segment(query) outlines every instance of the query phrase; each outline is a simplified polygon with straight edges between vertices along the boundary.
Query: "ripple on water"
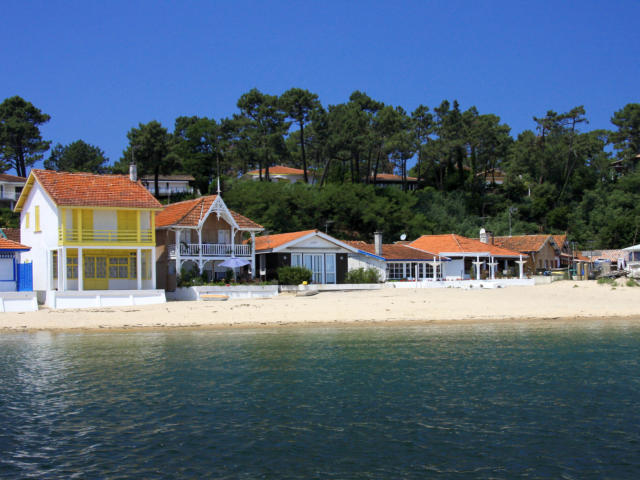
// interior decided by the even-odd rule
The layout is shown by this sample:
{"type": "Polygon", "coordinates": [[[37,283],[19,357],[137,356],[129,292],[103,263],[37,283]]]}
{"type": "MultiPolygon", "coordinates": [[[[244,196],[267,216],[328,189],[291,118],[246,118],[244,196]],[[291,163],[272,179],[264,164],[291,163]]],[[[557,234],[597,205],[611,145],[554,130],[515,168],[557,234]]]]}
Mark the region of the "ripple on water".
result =
{"type": "Polygon", "coordinates": [[[0,478],[426,478],[512,478],[519,475],[535,478],[632,478],[640,476],[639,365],[640,329],[633,327],[605,327],[588,324],[583,328],[484,327],[338,328],[109,334],[29,334],[0,336],[0,478]]]}

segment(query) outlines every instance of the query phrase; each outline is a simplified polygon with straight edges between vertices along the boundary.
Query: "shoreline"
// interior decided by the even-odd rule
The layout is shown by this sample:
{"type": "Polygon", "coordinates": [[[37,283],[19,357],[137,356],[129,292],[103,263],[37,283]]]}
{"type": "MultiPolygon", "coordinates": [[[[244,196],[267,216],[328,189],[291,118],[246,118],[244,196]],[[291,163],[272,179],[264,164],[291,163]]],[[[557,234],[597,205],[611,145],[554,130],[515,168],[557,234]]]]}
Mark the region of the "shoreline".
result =
{"type": "Polygon", "coordinates": [[[157,305],[84,309],[54,310],[43,308],[36,312],[0,314],[0,334],[46,331],[57,332],[125,332],[208,329],[254,329],[296,327],[430,326],[434,325],[519,324],[583,324],[594,321],[613,323],[640,324],[640,288],[635,287],[599,285],[594,282],[563,281],[541,286],[467,290],[453,289],[388,289],[347,292],[323,292],[315,296],[305,297],[283,294],[271,299],[239,299],[222,302],[169,302],[157,305]]]}

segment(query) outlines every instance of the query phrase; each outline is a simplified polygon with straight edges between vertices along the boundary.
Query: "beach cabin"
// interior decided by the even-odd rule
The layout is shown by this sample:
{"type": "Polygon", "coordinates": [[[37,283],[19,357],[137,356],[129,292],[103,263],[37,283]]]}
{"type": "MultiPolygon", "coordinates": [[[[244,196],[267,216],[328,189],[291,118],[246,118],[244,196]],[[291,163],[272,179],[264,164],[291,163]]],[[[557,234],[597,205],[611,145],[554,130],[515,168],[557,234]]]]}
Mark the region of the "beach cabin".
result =
{"type": "Polygon", "coordinates": [[[487,241],[497,246],[522,253],[528,256],[527,264],[525,264],[525,270],[531,274],[544,272],[552,269],[561,267],[561,247],[557,245],[553,235],[543,234],[541,235],[525,235],[488,237],[487,241]]]}
{"type": "Polygon", "coordinates": [[[260,276],[268,280],[277,279],[277,269],[284,266],[303,266],[312,271],[312,283],[317,284],[336,284],[345,283],[348,267],[348,255],[357,253],[357,249],[345,243],[317,230],[302,231],[255,237],[255,248],[260,276]]]}
{"type": "Polygon", "coordinates": [[[440,235],[424,235],[407,245],[411,247],[443,257],[449,258],[451,261],[443,263],[443,277],[448,280],[493,279],[497,276],[509,277],[516,276],[524,278],[523,266],[526,262],[526,255],[519,252],[455,234],[444,234],[440,235]]]}
{"type": "Polygon", "coordinates": [[[361,268],[367,269],[372,268],[377,270],[381,281],[430,280],[439,280],[442,276],[442,263],[450,260],[449,259],[402,244],[382,244],[382,233],[376,232],[374,236],[374,244],[369,244],[362,241],[349,241],[348,244],[357,249],[357,253],[351,253],[348,257],[348,269],[353,270],[361,268]]]}
{"type": "Polygon", "coordinates": [[[156,291],[155,248],[155,214],[163,207],[137,180],[134,165],[129,175],[99,175],[87,173],[72,173],[33,169],[15,206],[15,211],[20,213],[20,234],[22,243],[31,247],[30,251],[21,254],[22,260],[33,263],[33,288],[45,298],[39,298],[53,308],[70,308],[109,305],[123,305],[165,302],[164,291],[156,291]]]}
{"type": "Polygon", "coordinates": [[[208,277],[213,280],[224,278],[228,268],[219,265],[232,257],[244,261],[244,273],[255,277],[256,254],[253,241],[245,242],[254,239],[256,234],[264,230],[262,226],[228,208],[219,194],[211,195],[166,205],[156,218],[156,233],[158,280],[157,287],[173,292],[177,285],[177,277],[183,269],[192,269],[197,267],[200,272],[207,272],[208,277]]]}

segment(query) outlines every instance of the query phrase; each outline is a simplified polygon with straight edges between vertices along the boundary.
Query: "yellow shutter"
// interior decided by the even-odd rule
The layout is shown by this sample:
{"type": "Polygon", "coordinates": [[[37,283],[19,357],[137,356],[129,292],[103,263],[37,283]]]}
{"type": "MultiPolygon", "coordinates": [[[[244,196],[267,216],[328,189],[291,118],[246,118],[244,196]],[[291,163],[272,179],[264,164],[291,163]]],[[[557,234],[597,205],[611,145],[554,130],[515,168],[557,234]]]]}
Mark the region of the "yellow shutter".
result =
{"type": "Polygon", "coordinates": [[[118,230],[118,236],[132,241],[136,241],[137,233],[137,216],[135,210],[117,210],[118,230]]]}
{"type": "Polygon", "coordinates": [[[82,228],[86,230],[93,230],[93,210],[83,209],[81,215],[82,213],[82,228]]]}
{"type": "Polygon", "coordinates": [[[40,208],[39,206],[35,206],[35,232],[40,232],[40,208]]]}
{"type": "Polygon", "coordinates": [[[28,211],[25,216],[25,227],[26,229],[30,228],[30,214],[28,211]]]}

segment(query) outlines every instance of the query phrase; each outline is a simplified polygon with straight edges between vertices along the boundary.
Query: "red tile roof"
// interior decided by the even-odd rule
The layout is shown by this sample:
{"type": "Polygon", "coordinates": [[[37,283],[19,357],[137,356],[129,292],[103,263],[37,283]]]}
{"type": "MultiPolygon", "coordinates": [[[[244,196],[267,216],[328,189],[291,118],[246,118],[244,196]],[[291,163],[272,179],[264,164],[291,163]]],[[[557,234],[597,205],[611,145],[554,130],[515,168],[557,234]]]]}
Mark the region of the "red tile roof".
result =
{"type": "MultiPolygon", "coordinates": [[[[156,217],[156,227],[180,226],[187,227],[196,227],[217,197],[217,195],[210,195],[167,205],[156,217]]],[[[239,214],[230,210],[232,216],[241,229],[256,230],[264,229],[262,226],[239,214]]]]}
{"type": "MultiPolygon", "coordinates": [[[[269,168],[269,175],[304,175],[304,171],[301,169],[293,168],[285,166],[280,165],[276,165],[269,168]]],[[[257,169],[247,172],[248,175],[259,175],[261,171],[257,169]]],[[[262,175],[265,175],[265,169],[262,169],[262,175]]]]}
{"type": "Polygon", "coordinates": [[[6,239],[7,238],[0,237],[0,250],[30,250],[31,247],[26,246],[14,241],[6,239]]]}
{"type": "Polygon", "coordinates": [[[27,179],[23,177],[16,176],[3,173],[1,173],[0,176],[0,181],[5,182],[25,183],[27,179]]]}
{"type": "Polygon", "coordinates": [[[493,244],[503,248],[514,250],[520,252],[537,252],[542,249],[546,242],[552,239],[552,235],[522,235],[518,236],[503,236],[493,237],[493,244]]]}
{"type": "MultiPolygon", "coordinates": [[[[436,256],[433,254],[406,245],[398,244],[382,244],[382,255],[378,255],[387,260],[413,260],[432,261],[436,256]]],[[[347,241],[346,243],[362,251],[375,255],[375,245],[366,243],[361,241],[347,241]]]]}
{"type": "Polygon", "coordinates": [[[562,249],[564,245],[567,241],[567,234],[562,234],[558,235],[552,235],[553,238],[555,243],[557,244],[560,249],[562,249]]]}
{"type": "MultiPolygon", "coordinates": [[[[402,176],[393,174],[382,173],[378,173],[376,176],[376,181],[385,181],[402,182],[402,176]]],[[[407,176],[406,179],[408,181],[417,181],[417,177],[411,177],[407,176]]],[[[371,180],[373,180],[373,176],[370,176],[371,180]]]]}
{"type": "Polygon", "coordinates": [[[261,236],[255,238],[255,247],[256,251],[273,249],[307,235],[318,232],[317,229],[303,231],[284,233],[280,234],[261,236]]]}
{"type": "Polygon", "coordinates": [[[20,229],[18,228],[14,228],[4,227],[0,229],[4,235],[0,235],[0,236],[4,236],[6,238],[15,242],[20,243],[20,229]]]}
{"type": "Polygon", "coordinates": [[[72,173],[33,169],[31,173],[57,206],[72,206],[159,209],[163,207],[140,182],[132,182],[128,175],[101,175],[86,173],[72,173]]]}
{"type": "Polygon", "coordinates": [[[451,254],[450,257],[454,257],[456,253],[463,254],[468,254],[483,253],[487,252],[491,255],[498,257],[519,257],[521,253],[513,250],[502,248],[498,246],[484,243],[478,240],[472,239],[455,234],[444,234],[442,235],[423,235],[411,243],[410,246],[419,249],[441,255],[451,254]]]}

